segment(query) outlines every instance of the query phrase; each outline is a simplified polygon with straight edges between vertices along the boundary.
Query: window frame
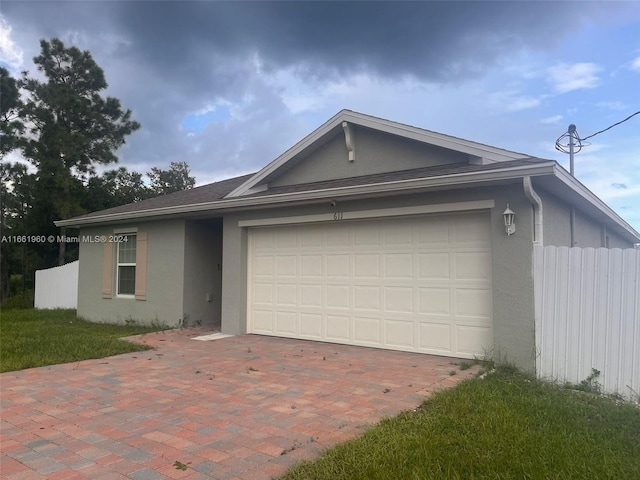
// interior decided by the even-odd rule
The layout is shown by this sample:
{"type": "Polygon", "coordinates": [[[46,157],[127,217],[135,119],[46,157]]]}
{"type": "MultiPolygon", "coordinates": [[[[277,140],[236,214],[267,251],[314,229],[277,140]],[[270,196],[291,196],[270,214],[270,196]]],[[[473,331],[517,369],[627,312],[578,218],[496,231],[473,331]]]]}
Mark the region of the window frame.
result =
{"type": "Polygon", "coordinates": [[[126,298],[135,299],[137,268],[137,232],[133,231],[129,231],[118,234],[119,237],[126,236],[128,241],[124,242],[116,242],[116,263],[115,268],[116,272],[115,279],[115,293],[117,298],[126,298]],[[133,274],[133,289],[132,293],[120,293],[120,267],[134,267],[133,274]],[[126,245],[130,242],[134,242],[134,246],[136,257],[135,262],[120,262],[120,256],[121,252],[120,245],[126,245]]]}

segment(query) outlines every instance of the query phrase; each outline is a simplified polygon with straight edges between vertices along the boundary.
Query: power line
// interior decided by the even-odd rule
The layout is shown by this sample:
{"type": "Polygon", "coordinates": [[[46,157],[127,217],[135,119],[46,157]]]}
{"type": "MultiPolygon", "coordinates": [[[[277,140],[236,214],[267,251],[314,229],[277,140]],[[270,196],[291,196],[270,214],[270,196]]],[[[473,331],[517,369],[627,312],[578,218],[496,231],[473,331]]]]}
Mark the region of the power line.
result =
{"type": "Polygon", "coordinates": [[[581,139],[579,139],[583,141],[593,137],[610,129],[625,122],[630,119],[634,116],[640,114],[640,111],[637,111],[626,118],[608,127],[593,134],[588,136],[581,139]]]}
{"type": "Polygon", "coordinates": [[[591,145],[592,143],[585,141],[593,137],[627,121],[640,113],[640,111],[637,111],[624,119],[610,126],[591,135],[581,138],[579,135],[574,125],[572,130],[570,125],[569,130],[558,138],[555,143],[555,148],[564,153],[569,153],[569,147],[572,142],[571,136],[573,139],[574,153],[578,153],[584,147],[591,145]]]}

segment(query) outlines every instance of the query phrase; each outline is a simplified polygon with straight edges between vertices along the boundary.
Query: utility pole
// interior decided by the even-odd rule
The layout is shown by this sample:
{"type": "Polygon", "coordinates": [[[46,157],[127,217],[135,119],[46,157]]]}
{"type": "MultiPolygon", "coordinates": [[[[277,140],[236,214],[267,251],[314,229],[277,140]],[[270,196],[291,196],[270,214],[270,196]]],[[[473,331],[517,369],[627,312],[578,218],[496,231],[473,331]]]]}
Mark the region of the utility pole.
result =
{"type": "Polygon", "coordinates": [[[570,124],[568,128],[569,142],[570,167],[570,173],[572,177],[575,177],[574,164],[574,138],[576,134],[576,127],[574,124],[570,124]]]}

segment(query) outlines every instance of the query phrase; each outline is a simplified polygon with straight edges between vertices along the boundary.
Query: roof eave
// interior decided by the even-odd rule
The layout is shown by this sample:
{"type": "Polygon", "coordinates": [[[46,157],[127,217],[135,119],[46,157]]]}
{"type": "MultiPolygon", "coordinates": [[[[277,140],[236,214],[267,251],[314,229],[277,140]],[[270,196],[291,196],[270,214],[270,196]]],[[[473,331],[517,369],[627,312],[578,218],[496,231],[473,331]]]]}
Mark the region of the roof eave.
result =
{"type": "Polygon", "coordinates": [[[584,185],[574,177],[565,169],[556,163],[554,169],[554,175],[568,188],[579,195],[596,208],[597,210],[608,218],[622,230],[635,239],[636,242],[640,242],[640,234],[603,201],[594,194],[584,185]]]}
{"type": "Polygon", "coordinates": [[[342,129],[342,122],[350,123],[367,128],[444,148],[455,150],[476,157],[480,157],[495,161],[505,161],[529,158],[527,155],[493,147],[431,131],[347,110],[342,110],[326,122],[267,165],[252,177],[228,194],[225,198],[234,198],[244,195],[253,187],[298,155],[326,136],[342,129]]]}
{"type": "Polygon", "coordinates": [[[140,220],[150,220],[154,218],[165,218],[201,212],[221,213],[259,205],[263,207],[292,203],[305,203],[328,198],[334,199],[355,196],[364,196],[394,192],[407,192],[455,186],[470,185],[520,178],[526,176],[536,176],[553,174],[555,162],[549,161],[525,166],[444,175],[440,176],[344,187],[338,187],[298,192],[259,196],[230,198],[211,202],[158,208],[138,211],[117,213],[80,218],[55,221],[57,227],[75,227],[140,220]]]}

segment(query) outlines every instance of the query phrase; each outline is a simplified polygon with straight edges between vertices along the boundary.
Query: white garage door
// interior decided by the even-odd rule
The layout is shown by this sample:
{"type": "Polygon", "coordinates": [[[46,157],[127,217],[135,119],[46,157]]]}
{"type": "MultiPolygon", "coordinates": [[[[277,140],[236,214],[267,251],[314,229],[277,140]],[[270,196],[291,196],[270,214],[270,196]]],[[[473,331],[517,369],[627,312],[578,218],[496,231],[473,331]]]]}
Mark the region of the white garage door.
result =
{"type": "Polygon", "coordinates": [[[271,227],[255,227],[249,229],[248,332],[253,333],[461,357],[481,356],[492,347],[492,309],[490,223],[488,212],[441,216],[416,216],[385,219],[271,227]]]}

